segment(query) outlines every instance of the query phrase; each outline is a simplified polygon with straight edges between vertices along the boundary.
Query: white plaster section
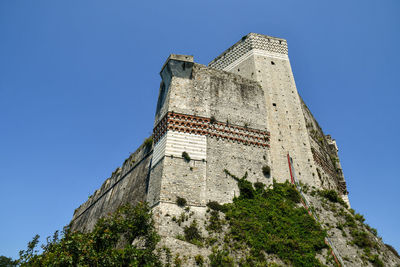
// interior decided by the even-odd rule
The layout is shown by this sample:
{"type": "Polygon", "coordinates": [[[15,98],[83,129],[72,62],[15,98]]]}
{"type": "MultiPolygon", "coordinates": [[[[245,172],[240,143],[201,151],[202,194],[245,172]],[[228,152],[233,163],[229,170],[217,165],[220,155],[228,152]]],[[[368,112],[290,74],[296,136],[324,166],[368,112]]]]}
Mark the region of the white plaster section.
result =
{"type": "Polygon", "coordinates": [[[171,156],[182,157],[182,152],[187,152],[191,159],[200,160],[206,160],[206,148],[207,150],[206,136],[202,135],[198,135],[173,131],[167,131],[167,140],[165,150],[165,156],[171,156]]]}
{"type": "Polygon", "coordinates": [[[206,160],[206,155],[207,147],[206,136],[179,132],[173,131],[168,131],[157,143],[154,148],[153,151],[152,167],[156,165],[160,161],[164,155],[167,156],[182,157],[182,152],[187,152],[191,159],[198,160],[206,160]]]}
{"type": "Polygon", "coordinates": [[[257,49],[252,49],[243,55],[223,69],[225,71],[229,71],[236,67],[236,66],[244,61],[250,57],[254,55],[263,56],[280,59],[285,60],[289,60],[289,58],[287,54],[284,54],[273,52],[257,49]]]}
{"type": "Polygon", "coordinates": [[[153,152],[153,153],[152,164],[151,162],[152,167],[156,165],[162,158],[165,154],[165,150],[167,138],[167,134],[164,134],[164,137],[163,135],[154,147],[153,152]]]}

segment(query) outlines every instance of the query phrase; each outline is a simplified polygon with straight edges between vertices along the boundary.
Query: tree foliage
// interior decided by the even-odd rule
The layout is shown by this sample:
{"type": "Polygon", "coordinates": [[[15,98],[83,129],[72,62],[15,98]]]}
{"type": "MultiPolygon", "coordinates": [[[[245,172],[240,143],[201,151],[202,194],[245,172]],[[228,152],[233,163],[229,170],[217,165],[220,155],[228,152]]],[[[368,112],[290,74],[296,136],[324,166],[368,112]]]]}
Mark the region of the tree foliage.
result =
{"type": "Polygon", "coordinates": [[[52,239],[48,238],[46,244],[42,246],[43,252],[39,255],[35,249],[38,243],[39,235],[35,236],[33,240],[28,243],[28,249],[20,252],[19,264],[22,266],[152,266],[160,264],[157,256],[154,252],[159,239],[154,227],[152,216],[147,204],[140,203],[134,207],[130,205],[121,206],[113,215],[100,219],[96,224],[92,232],[85,233],[71,231],[68,227],[64,228],[62,239],[58,238],[58,232],[56,232],[52,239]]]}

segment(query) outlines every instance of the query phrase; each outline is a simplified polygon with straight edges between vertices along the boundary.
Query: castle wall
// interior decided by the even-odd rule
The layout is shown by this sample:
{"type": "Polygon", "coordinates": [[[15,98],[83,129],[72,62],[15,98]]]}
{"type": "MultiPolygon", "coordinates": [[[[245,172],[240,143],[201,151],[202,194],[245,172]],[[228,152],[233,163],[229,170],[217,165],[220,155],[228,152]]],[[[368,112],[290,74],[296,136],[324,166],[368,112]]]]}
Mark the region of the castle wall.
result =
{"type": "Polygon", "coordinates": [[[238,190],[236,182],[224,172],[225,169],[241,178],[247,170],[250,180],[263,182],[268,185],[272,180],[265,177],[262,171],[262,166],[270,165],[268,147],[269,137],[265,120],[266,113],[264,96],[264,92],[256,82],[226,72],[210,69],[199,64],[195,64],[184,67],[185,62],[170,58],[162,70],[163,84],[169,84],[167,93],[160,93],[159,99],[164,98],[163,105],[158,108],[160,114],[156,114],[154,136],[155,143],[153,163],[156,168],[163,171],[152,170],[150,178],[150,187],[148,199],[152,207],[160,203],[175,203],[178,196],[186,199],[191,206],[205,206],[208,201],[217,201],[223,203],[230,202],[238,190]],[[188,161],[182,158],[182,152],[187,152],[192,160],[188,161]],[[187,72],[183,76],[179,71],[187,72]],[[191,68],[191,74],[186,71],[191,68]],[[168,70],[173,67],[175,71],[168,70]]]}
{"type": "Polygon", "coordinates": [[[234,73],[259,82],[265,93],[267,113],[266,119],[268,128],[271,133],[271,152],[272,176],[280,182],[290,178],[288,167],[287,156],[288,152],[293,160],[296,174],[300,181],[319,187],[337,190],[348,203],[346,186],[337,152],[336,142],[324,135],[317,122],[298,94],[289,60],[286,40],[258,34],[250,33],[211,62],[210,67],[234,73]]]}
{"type": "Polygon", "coordinates": [[[304,117],[301,109],[300,98],[297,91],[288,56],[287,49],[287,44],[285,40],[256,34],[249,34],[210,63],[209,66],[231,72],[259,82],[264,91],[267,113],[265,118],[268,128],[271,133],[271,154],[272,176],[278,181],[282,181],[290,179],[287,157],[288,152],[293,159],[298,178],[302,181],[319,187],[320,183],[312,174],[316,172],[312,160],[311,145],[307,133],[304,117]]]}
{"type": "Polygon", "coordinates": [[[121,168],[117,169],[91,197],[75,211],[71,224],[71,230],[90,231],[98,219],[115,210],[118,206],[128,203],[134,204],[140,201],[147,201],[153,210],[162,235],[171,232],[175,237],[176,231],[168,225],[167,219],[163,217],[170,213],[177,215],[180,210],[176,205],[176,197],[183,197],[193,209],[203,212],[208,201],[223,203],[231,202],[239,193],[236,181],[224,170],[240,178],[247,172],[247,179],[252,182],[261,182],[270,186],[273,177],[280,182],[290,179],[287,157],[288,152],[293,160],[297,178],[304,183],[325,188],[334,189],[341,193],[344,199],[348,202],[346,186],[337,153],[337,147],[335,141],[324,135],[317,122],[298,94],[288,56],[287,44],[285,40],[252,33],[243,38],[209,64],[210,68],[194,63],[192,56],[178,55],[171,55],[163,66],[160,74],[162,78],[155,117],[153,135],[153,147],[143,145],[125,161],[121,168]],[[271,168],[271,174],[266,174],[261,170],[265,165],[271,168]],[[183,152],[187,153],[190,158],[184,158],[183,152]]]}
{"type": "Polygon", "coordinates": [[[269,157],[269,151],[266,149],[260,149],[253,147],[255,146],[239,144],[215,138],[208,138],[208,151],[207,174],[207,197],[206,202],[212,201],[216,201],[220,203],[227,203],[231,202],[234,196],[239,196],[239,190],[236,181],[229,175],[224,172],[225,169],[239,178],[243,177],[247,171],[248,174],[247,180],[253,182],[261,182],[267,185],[273,184],[270,176],[265,176],[262,171],[262,166],[270,166],[269,157]]]}
{"type": "Polygon", "coordinates": [[[310,141],[313,158],[317,171],[316,176],[321,180],[321,186],[325,188],[337,190],[348,203],[347,189],[337,152],[338,152],[336,142],[329,136],[324,135],[323,131],[303,100],[302,103],[302,110],[305,118],[307,130],[310,141]]]}
{"type": "Polygon", "coordinates": [[[73,231],[91,231],[98,219],[108,214],[113,212],[121,205],[128,203],[134,204],[146,200],[146,190],[152,151],[150,147],[142,146],[130,156],[124,163],[121,168],[117,168],[110,178],[106,179],[100,189],[95,191],[95,192],[88,200],[75,210],[70,226],[73,231]]]}

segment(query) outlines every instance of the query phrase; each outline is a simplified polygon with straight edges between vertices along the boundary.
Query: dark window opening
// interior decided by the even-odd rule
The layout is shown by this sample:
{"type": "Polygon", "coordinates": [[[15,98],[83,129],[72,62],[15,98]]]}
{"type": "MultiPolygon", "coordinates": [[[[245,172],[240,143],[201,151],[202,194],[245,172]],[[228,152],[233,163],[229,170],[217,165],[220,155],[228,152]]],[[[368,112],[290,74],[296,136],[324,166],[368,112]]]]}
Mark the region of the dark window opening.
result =
{"type": "Polygon", "coordinates": [[[272,103],[274,104],[272,105],[276,107],[276,103],[272,103]]]}

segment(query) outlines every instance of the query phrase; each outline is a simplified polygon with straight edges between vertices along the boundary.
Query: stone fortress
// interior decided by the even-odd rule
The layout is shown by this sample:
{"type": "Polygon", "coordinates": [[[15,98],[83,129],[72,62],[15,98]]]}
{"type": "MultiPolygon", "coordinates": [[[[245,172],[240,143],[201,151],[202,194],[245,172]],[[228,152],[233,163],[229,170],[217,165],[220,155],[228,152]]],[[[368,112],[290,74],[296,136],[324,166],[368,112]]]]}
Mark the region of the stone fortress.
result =
{"type": "Polygon", "coordinates": [[[146,200],[152,208],[161,233],[168,236],[174,236],[172,230],[163,224],[160,214],[167,211],[173,214],[177,208],[176,201],[178,197],[185,198],[191,208],[202,213],[209,201],[230,202],[239,192],[236,182],[228,175],[226,171],[241,177],[247,172],[249,181],[271,184],[273,179],[282,182],[291,178],[288,163],[288,154],[292,159],[298,180],[317,188],[334,189],[348,202],[346,185],[338,157],[338,150],[334,139],[324,133],[298,93],[289,61],[287,40],[259,34],[249,33],[206,66],[194,63],[193,56],[181,55],[170,55],[160,71],[161,81],[152,137],[141,146],[118,168],[88,200],[75,210],[71,224],[71,230],[90,231],[98,219],[113,211],[119,206],[126,203],[134,204],[146,200]]]}

